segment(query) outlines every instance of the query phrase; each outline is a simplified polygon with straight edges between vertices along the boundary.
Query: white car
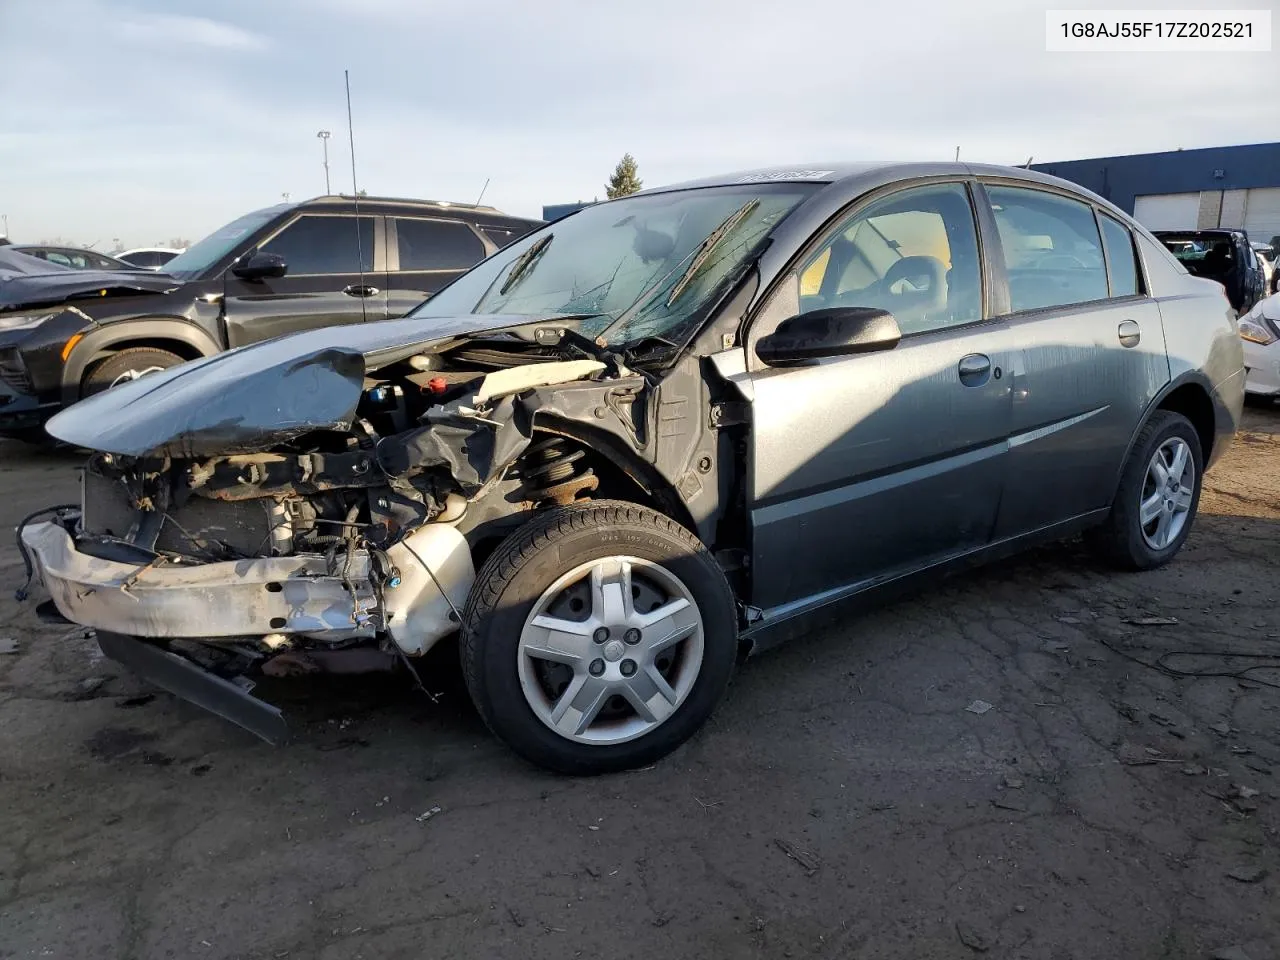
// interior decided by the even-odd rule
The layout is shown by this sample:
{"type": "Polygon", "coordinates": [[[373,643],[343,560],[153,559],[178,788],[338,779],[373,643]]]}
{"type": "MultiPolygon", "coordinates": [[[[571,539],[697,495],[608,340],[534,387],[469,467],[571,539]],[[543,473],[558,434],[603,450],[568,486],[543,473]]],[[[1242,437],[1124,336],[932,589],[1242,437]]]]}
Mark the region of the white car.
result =
{"type": "Polygon", "coordinates": [[[185,251],[181,249],[152,247],[129,250],[114,255],[119,259],[137,268],[155,270],[160,270],[171,260],[185,251]]]}
{"type": "Polygon", "coordinates": [[[1239,320],[1239,332],[1243,343],[1244,361],[1246,369],[1246,392],[1257,396],[1280,397],[1280,294],[1273,294],[1259,302],[1239,320]]]}

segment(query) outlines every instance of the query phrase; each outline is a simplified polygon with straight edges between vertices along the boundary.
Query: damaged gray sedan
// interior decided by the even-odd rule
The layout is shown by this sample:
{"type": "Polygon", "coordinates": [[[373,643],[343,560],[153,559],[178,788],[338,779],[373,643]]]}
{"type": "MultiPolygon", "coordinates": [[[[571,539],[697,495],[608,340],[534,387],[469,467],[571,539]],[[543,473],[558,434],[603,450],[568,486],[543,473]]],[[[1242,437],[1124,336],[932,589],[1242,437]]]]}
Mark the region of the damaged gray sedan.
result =
{"type": "Polygon", "coordinates": [[[95,629],[104,652],[154,682],[275,742],[287,736],[281,712],[251,693],[257,675],[390,664],[413,670],[431,646],[457,635],[467,687],[490,729],[524,757],[559,772],[592,773],[651,764],[694,734],[724,695],[736,662],[828,613],[1042,541],[1083,533],[1105,558],[1133,570],[1168,562],[1190,533],[1205,471],[1225,450],[1241,412],[1243,371],[1234,318],[1219,286],[1190,276],[1148,232],[1101,198],[1032,171],[954,164],[861,165],[760,171],[656,190],[587,208],[501,250],[402,320],[329,328],[259,343],[123,384],[60,413],[47,426],[56,438],[94,451],[83,472],[83,501],[24,521],[19,542],[50,597],[45,612],[95,629]]]}

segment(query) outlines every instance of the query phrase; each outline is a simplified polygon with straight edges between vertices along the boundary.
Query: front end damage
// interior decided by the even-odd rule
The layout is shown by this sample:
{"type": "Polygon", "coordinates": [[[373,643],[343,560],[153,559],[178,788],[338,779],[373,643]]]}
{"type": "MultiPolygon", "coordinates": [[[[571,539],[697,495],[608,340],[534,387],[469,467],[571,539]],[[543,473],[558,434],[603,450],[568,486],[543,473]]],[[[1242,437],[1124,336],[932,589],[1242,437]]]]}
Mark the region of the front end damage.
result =
{"type": "MultiPolygon", "coordinates": [[[[280,711],[250,693],[258,677],[316,671],[349,672],[408,665],[458,628],[478,567],[495,545],[536,511],[629,486],[660,507],[685,511],[686,493],[697,494],[715,443],[694,417],[683,427],[670,410],[705,409],[697,396],[663,406],[661,384],[610,356],[560,329],[550,336],[529,339],[509,333],[399,345],[389,341],[361,350],[323,344],[303,355],[275,356],[287,340],[191,364],[112,390],[66,411],[49,424],[51,434],[96,450],[83,468],[81,505],[19,529],[20,545],[62,619],[97,630],[103,652],[151,681],[276,743],[287,733],[280,711]],[[651,479],[610,448],[653,463],[651,479]],[[678,464],[667,501],[656,479],[678,464]]],[[[682,387],[702,386],[695,370],[682,387]]]]}

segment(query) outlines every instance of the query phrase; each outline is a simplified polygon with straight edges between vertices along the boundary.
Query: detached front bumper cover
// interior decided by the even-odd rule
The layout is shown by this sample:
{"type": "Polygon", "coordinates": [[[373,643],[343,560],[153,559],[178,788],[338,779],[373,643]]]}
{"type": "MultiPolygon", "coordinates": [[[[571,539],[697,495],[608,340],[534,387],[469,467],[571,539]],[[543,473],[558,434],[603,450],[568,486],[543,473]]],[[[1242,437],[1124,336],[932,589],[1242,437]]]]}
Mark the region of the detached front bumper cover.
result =
{"type": "Polygon", "coordinates": [[[357,623],[353,616],[357,608],[370,609],[375,601],[369,581],[369,557],[360,551],[352,557],[348,581],[327,574],[324,557],[298,556],[229,561],[191,566],[153,566],[105,560],[78,551],[71,535],[57,523],[43,521],[23,528],[22,539],[33,559],[38,574],[59,612],[71,622],[116,634],[150,638],[236,638],[278,633],[348,632],[353,635],[375,635],[372,622],[357,623]]]}

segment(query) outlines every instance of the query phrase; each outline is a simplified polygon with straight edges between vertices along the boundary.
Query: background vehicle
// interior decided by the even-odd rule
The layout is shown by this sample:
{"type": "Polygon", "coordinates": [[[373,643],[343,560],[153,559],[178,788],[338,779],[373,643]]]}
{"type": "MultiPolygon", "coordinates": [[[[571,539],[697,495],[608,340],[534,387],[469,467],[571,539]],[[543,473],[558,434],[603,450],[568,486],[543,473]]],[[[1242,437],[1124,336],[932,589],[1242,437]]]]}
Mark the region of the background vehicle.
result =
{"type": "Polygon", "coordinates": [[[1269,245],[1261,243],[1253,243],[1252,247],[1257,255],[1264,275],[1264,296],[1276,293],[1280,282],[1280,268],[1277,267],[1275,251],[1269,245]]]}
{"type": "Polygon", "coordinates": [[[1267,293],[1262,268],[1245,233],[1239,230],[1212,229],[1196,231],[1158,231],[1154,234],[1183,264],[1193,275],[1213,280],[1223,285],[1230,303],[1239,314],[1245,313],[1267,293]]]}
{"type": "Polygon", "coordinates": [[[164,266],[164,271],[85,272],[44,282],[35,277],[8,292],[0,289],[0,388],[8,397],[0,406],[0,433],[30,438],[30,432],[62,406],[119,383],[229,348],[299,330],[400,316],[514,236],[522,235],[539,222],[506,216],[493,208],[415,200],[360,199],[358,219],[353,201],[342,197],[323,198],[251,212],[216,231],[164,266]]]}
{"type": "Polygon", "coordinates": [[[71,247],[20,244],[12,245],[12,249],[43,260],[73,269],[110,270],[135,270],[139,268],[114,257],[91,250],[71,247]]]}
{"type": "Polygon", "coordinates": [[[164,268],[167,264],[185,251],[181,249],[165,248],[155,247],[157,248],[138,248],[123,252],[117,255],[119,259],[129,264],[134,268],[158,270],[164,268]]]}
{"type": "Polygon", "coordinates": [[[676,747],[705,721],[723,695],[740,652],[764,648],[838,601],[873,598],[978,561],[1083,531],[1103,558],[1137,571],[1168,563],[1191,531],[1204,472],[1224,451],[1239,419],[1244,377],[1233,313],[1218,284],[1190,276],[1154,238],[1108,202],[1041,173],[964,164],[864,164],[744,173],[656,190],[589,207],[508,246],[401,320],[306,332],[228,353],[90,398],[49,422],[53,436],[100,451],[86,467],[84,507],[21,531],[61,615],[97,629],[106,654],[271,739],[282,735],[281,713],[225,679],[285,660],[322,666],[361,644],[393,666],[459,630],[467,687],[488,726],[526,758],[560,771],[598,772],[648,764],[676,747]]]}
{"type": "Polygon", "coordinates": [[[1245,389],[1249,394],[1260,397],[1280,398],[1280,294],[1273,294],[1258,303],[1246,314],[1240,318],[1238,326],[1243,344],[1244,360],[1246,371],[1245,389]]]}

